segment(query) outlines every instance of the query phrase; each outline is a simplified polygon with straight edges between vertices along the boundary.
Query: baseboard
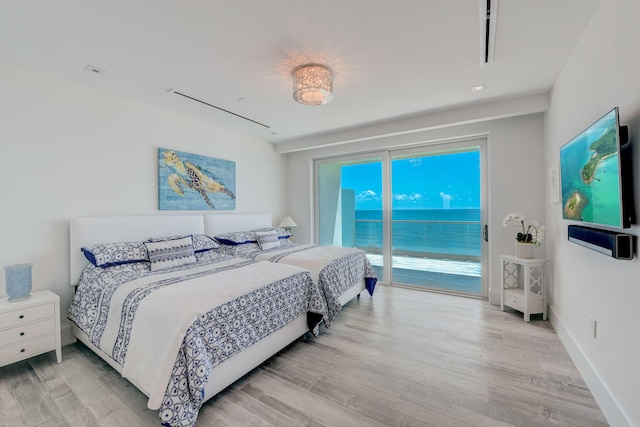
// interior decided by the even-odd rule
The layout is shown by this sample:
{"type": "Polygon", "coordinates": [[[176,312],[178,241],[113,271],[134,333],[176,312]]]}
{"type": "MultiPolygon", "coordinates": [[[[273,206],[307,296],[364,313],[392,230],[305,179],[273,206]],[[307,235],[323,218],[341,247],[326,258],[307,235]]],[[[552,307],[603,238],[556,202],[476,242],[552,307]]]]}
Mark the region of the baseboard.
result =
{"type": "Polygon", "coordinates": [[[561,319],[555,311],[552,305],[549,305],[549,319],[561,341],[584,380],[595,399],[608,422],[611,426],[622,427],[635,427],[608,388],[599,374],[572,335],[567,329],[561,319]]]}
{"type": "Polygon", "coordinates": [[[61,345],[63,346],[77,342],[76,341],[76,337],[73,335],[72,324],[68,322],[61,324],[61,345]]]}
{"type": "Polygon", "coordinates": [[[498,287],[498,289],[491,288],[489,291],[489,302],[493,305],[501,306],[501,291],[498,287]]]}

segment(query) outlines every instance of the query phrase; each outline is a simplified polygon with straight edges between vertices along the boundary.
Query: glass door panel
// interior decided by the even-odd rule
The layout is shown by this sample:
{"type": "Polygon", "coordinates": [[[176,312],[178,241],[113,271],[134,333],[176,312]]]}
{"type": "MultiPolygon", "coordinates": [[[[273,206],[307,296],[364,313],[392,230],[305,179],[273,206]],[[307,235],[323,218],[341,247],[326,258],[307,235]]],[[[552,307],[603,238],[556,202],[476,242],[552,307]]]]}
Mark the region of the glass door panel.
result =
{"type": "Polygon", "coordinates": [[[366,252],[381,282],[384,276],[383,259],[383,220],[382,159],[379,157],[369,158],[363,159],[352,159],[317,163],[317,202],[318,226],[318,242],[322,245],[332,245],[361,248],[366,252]]]}
{"type": "Polygon", "coordinates": [[[392,283],[415,286],[466,294],[483,295],[482,266],[481,163],[480,147],[465,147],[456,151],[442,152],[411,153],[391,156],[391,241],[392,283]]]}

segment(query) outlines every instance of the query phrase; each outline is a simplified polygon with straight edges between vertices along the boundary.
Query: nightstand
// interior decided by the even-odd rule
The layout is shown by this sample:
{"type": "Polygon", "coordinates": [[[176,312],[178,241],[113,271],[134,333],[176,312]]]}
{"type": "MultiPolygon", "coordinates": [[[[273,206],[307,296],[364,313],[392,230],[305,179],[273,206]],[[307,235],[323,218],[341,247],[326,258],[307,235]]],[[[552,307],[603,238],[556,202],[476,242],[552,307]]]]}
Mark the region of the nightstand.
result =
{"type": "Polygon", "coordinates": [[[531,314],[543,313],[543,320],[547,320],[546,288],[545,281],[545,275],[546,265],[548,261],[544,259],[523,259],[513,256],[501,255],[501,308],[504,312],[504,307],[508,306],[517,310],[523,313],[525,322],[530,322],[530,318],[531,314]]]}
{"type": "Polygon", "coordinates": [[[8,297],[0,298],[0,367],[37,355],[50,351],[55,350],[57,362],[61,362],[60,306],[59,296],[49,290],[31,292],[31,297],[23,301],[8,302],[8,297]]]}

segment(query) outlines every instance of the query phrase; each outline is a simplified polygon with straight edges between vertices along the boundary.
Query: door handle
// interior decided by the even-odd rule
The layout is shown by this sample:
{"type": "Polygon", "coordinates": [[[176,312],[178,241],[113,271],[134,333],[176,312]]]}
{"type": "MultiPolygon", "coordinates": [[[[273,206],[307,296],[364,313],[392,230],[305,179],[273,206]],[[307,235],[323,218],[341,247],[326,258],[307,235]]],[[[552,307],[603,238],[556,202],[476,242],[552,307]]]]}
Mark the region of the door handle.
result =
{"type": "Polygon", "coordinates": [[[488,242],[488,226],[486,223],[483,227],[482,235],[485,242],[488,242]]]}

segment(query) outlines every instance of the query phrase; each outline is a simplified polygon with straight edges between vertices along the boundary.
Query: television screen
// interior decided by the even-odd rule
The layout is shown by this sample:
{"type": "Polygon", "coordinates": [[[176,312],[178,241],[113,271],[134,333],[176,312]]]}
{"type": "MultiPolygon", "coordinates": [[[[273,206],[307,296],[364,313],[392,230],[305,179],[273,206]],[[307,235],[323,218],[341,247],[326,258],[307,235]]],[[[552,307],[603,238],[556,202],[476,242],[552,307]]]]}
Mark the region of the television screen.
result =
{"type": "Polygon", "coordinates": [[[622,186],[621,148],[618,112],[617,107],[610,111],[562,147],[560,151],[560,163],[563,218],[593,224],[619,228],[628,226],[624,219],[624,210],[622,186]]]}

